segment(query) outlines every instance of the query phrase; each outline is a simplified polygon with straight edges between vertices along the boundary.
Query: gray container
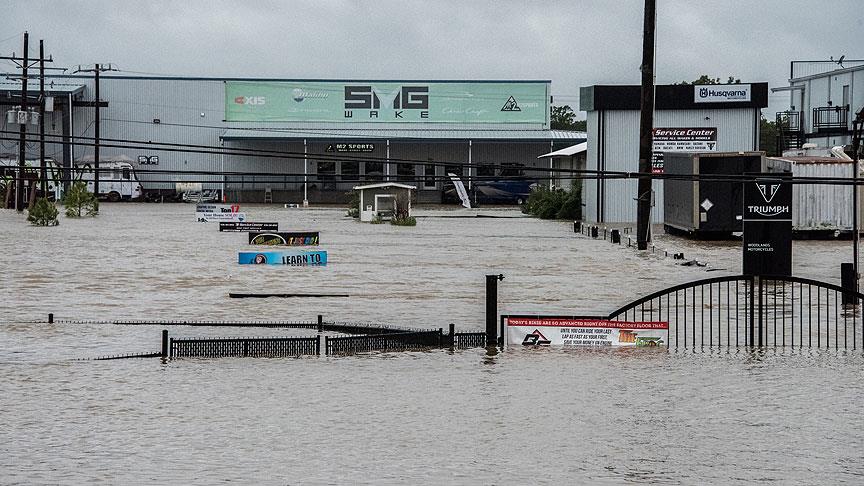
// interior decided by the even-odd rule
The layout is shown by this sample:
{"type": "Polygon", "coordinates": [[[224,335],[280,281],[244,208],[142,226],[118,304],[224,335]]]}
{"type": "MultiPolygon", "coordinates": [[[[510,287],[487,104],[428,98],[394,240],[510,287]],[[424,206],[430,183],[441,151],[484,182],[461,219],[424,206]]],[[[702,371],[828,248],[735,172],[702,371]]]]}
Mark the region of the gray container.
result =
{"type": "MultiPolygon", "coordinates": [[[[741,217],[743,198],[741,182],[704,181],[677,180],[665,179],[664,184],[664,228],[668,233],[685,235],[701,239],[722,238],[730,238],[733,232],[740,232],[742,227],[741,217]]],[[[763,152],[717,152],[701,153],[679,152],[665,152],[664,157],[665,173],[687,175],[737,175],[767,171],[766,159],[763,152]]]]}

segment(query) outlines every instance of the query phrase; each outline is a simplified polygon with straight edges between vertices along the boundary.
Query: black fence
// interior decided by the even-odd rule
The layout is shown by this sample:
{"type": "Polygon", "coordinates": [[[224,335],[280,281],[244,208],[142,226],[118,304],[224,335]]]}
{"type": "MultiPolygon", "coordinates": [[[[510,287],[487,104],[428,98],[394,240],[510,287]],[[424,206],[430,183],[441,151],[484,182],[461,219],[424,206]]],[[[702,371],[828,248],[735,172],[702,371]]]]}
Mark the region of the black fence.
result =
{"type": "Polygon", "coordinates": [[[485,347],[487,337],[485,332],[470,332],[466,333],[454,333],[452,337],[452,347],[459,349],[464,349],[478,347],[485,347]]]}
{"type": "Polygon", "coordinates": [[[169,358],[182,358],[186,357],[205,358],[238,357],[295,357],[320,354],[320,336],[313,337],[267,337],[245,338],[209,338],[187,339],[170,339],[170,345],[169,358]]]}
{"type": "Polygon", "coordinates": [[[371,334],[355,336],[335,337],[325,336],[325,351],[327,355],[343,355],[377,351],[401,351],[420,350],[445,346],[444,334],[442,329],[433,331],[400,332],[381,334],[371,334]]]}
{"type": "Polygon", "coordinates": [[[772,276],[727,276],[701,280],[672,287],[641,298],[611,313],[609,319],[623,321],[664,321],[669,323],[666,343],[671,347],[694,348],[752,346],[811,348],[855,349],[860,345],[864,350],[864,316],[862,310],[864,295],[832,284],[798,277],[772,276]]]}

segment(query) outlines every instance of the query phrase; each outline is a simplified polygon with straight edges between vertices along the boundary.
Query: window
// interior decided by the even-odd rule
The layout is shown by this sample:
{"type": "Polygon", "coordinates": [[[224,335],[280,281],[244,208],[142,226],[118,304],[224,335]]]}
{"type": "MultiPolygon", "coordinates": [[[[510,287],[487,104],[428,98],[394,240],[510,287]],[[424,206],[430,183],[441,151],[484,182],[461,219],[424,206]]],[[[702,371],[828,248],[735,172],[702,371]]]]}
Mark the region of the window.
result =
{"type": "Polygon", "coordinates": [[[365,162],[365,168],[366,180],[371,181],[378,181],[383,180],[384,172],[384,166],[382,162],[365,162]]]}
{"type": "Polygon", "coordinates": [[[413,182],[415,179],[415,169],[413,165],[409,164],[397,164],[397,179],[401,181],[409,182],[413,182]]]}
{"type": "Polygon", "coordinates": [[[112,178],[116,180],[122,179],[121,178],[121,171],[118,169],[113,169],[112,172],[112,178]]]}
{"type": "Polygon", "coordinates": [[[524,167],[520,164],[504,164],[501,168],[500,175],[503,177],[520,177],[524,176],[524,167]]]}
{"type": "Polygon", "coordinates": [[[335,189],[336,163],[331,161],[325,161],[323,162],[317,162],[317,166],[318,180],[320,185],[319,188],[323,190],[331,189],[335,189]]]}
{"type": "Polygon", "coordinates": [[[436,172],[436,166],[432,164],[424,165],[424,178],[423,187],[433,189],[437,187],[436,178],[435,180],[436,172]]]}
{"type": "Polygon", "coordinates": [[[359,162],[355,162],[341,162],[341,180],[348,182],[354,183],[359,182],[359,162]]]}
{"type": "Polygon", "coordinates": [[[128,180],[131,179],[131,172],[129,168],[123,168],[122,171],[122,177],[124,180],[128,180]]]}
{"type": "Polygon", "coordinates": [[[477,169],[477,176],[485,178],[491,178],[495,176],[495,166],[490,164],[481,164],[477,169]]]}

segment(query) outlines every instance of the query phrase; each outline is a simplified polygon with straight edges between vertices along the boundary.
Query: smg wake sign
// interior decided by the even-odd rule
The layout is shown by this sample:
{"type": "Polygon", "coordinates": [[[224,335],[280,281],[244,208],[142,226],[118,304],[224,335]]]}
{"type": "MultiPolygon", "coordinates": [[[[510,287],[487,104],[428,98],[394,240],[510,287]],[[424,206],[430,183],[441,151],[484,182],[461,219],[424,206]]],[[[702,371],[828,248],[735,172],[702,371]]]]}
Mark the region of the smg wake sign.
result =
{"type": "Polygon", "coordinates": [[[545,81],[492,81],[488,82],[396,81],[225,81],[225,120],[229,122],[275,122],[430,123],[526,123],[549,127],[549,83],[545,81]]]}

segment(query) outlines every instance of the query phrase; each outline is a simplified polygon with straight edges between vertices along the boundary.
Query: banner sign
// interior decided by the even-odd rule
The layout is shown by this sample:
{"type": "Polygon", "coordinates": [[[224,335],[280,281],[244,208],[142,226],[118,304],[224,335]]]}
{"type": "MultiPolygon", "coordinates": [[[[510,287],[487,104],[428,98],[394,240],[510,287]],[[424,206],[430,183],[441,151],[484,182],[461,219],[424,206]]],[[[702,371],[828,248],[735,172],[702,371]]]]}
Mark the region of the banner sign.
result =
{"type": "Polygon", "coordinates": [[[739,102],[751,102],[751,84],[727,84],[725,85],[694,85],[694,103],[739,102]]]}
{"type": "Polygon", "coordinates": [[[370,153],[375,151],[375,144],[371,143],[329,143],[326,148],[326,152],[361,152],[370,153]]]}
{"type": "Polygon", "coordinates": [[[717,151],[717,127],[693,127],[691,128],[656,128],[652,129],[653,144],[652,149],[652,173],[660,174],[664,172],[664,157],[663,152],[670,151],[697,152],[717,151]]]}
{"type": "Polygon", "coordinates": [[[354,122],[383,123],[520,123],[540,124],[549,127],[549,82],[428,82],[420,81],[390,82],[368,81],[349,82],[343,81],[225,81],[225,120],[229,122],[354,122]]]}
{"type": "Polygon", "coordinates": [[[507,327],[508,343],[512,345],[537,346],[553,345],[574,346],[620,346],[653,347],[666,345],[665,339],[668,333],[668,322],[628,322],[593,319],[581,319],[550,317],[506,317],[507,327]]]}
{"type": "Polygon", "coordinates": [[[236,204],[229,205],[223,204],[196,204],[196,213],[234,213],[239,212],[240,205],[236,204]]]}
{"type": "Polygon", "coordinates": [[[319,232],[249,232],[249,244],[256,245],[300,246],[312,245],[317,246],[319,243],[319,232]]]}
{"type": "Polygon", "coordinates": [[[238,264],[259,264],[278,265],[301,266],[323,266],[327,264],[327,251],[319,250],[321,251],[277,251],[255,252],[238,252],[238,264]]]}
{"type": "Polygon", "coordinates": [[[196,212],[196,218],[198,222],[208,222],[212,221],[229,222],[244,222],[246,219],[246,214],[239,212],[229,212],[225,213],[211,212],[196,212]]]}
{"type": "Polygon", "coordinates": [[[219,223],[219,232],[246,232],[253,231],[257,232],[270,231],[278,231],[278,223],[240,222],[223,222],[225,221],[219,223]]]}
{"type": "Polygon", "coordinates": [[[753,182],[744,182],[743,213],[743,274],[748,275],[774,275],[791,276],[792,264],[792,183],[776,174],[764,174],[772,177],[758,178],[753,182]]]}

